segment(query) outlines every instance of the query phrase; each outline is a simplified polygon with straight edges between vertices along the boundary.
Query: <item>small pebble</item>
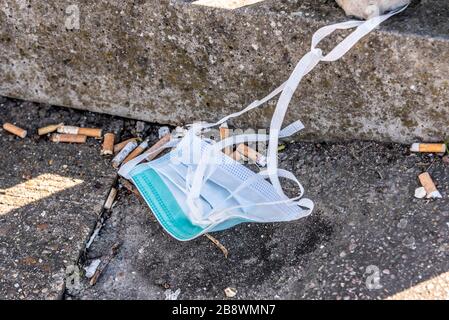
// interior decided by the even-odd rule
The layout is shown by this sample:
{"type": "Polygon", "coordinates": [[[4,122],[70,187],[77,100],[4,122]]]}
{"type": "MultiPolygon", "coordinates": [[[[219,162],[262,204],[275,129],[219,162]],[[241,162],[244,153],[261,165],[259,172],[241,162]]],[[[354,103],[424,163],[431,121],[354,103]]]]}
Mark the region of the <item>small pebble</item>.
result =
{"type": "Polygon", "coordinates": [[[415,238],[413,236],[409,236],[404,239],[402,243],[403,243],[403,245],[411,249],[415,249],[415,238]]]}
{"type": "Polygon", "coordinates": [[[405,229],[407,225],[407,219],[400,219],[399,223],[398,223],[397,227],[401,229],[405,229]]]}
{"type": "Polygon", "coordinates": [[[237,290],[235,288],[229,287],[224,290],[226,297],[231,298],[235,297],[237,293],[237,290]]]}
{"type": "Polygon", "coordinates": [[[425,187],[420,187],[416,189],[415,188],[415,192],[414,194],[415,198],[422,199],[426,196],[426,192],[424,188],[425,187]]]}
{"type": "Polygon", "coordinates": [[[442,159],[445,164],[449,164],[449,156],[447,155],[442,158],[442,159]]]}

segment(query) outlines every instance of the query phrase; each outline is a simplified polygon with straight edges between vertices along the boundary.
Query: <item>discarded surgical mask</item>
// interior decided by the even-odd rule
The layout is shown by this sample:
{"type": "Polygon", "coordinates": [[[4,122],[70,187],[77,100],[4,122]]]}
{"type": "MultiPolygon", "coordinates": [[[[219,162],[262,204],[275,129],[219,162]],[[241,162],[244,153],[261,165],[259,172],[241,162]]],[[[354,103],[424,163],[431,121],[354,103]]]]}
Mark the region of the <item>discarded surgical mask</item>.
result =
{"type": "Polygon", "coordinates": [[[149,151],[123,165],[118,172],[121,176],[132,180],[160,223],[168,233],[177,239],[184,241],[193,239],[204,233],[223,230],[244,222],[264,222],[289,221],[308,216],[312,212],[314,205],[311,200],[303,198],[303,187],[292,173],[278,168],[278,160],[277,155],[279,138],[287,137],[296,133],[304,127],[299,120],[281,129],[284,117],[293,94],[303,77],[307,74],[321,61],[334,61],[340,58],[363,37],[388,18],[404,10],[404,7],[388,14],[365,21],[349,21],[335,24],[321,28],[313,35],[311,51],[302,58],[287,81],[261,100],[257,100],[241,111],[227,116],[216,123],[207,123],[201,122],[191,125],[184,135],[175,137],[159,149],[149,151]],[[201,133],[262,105],[280,94],[271,122],[269,134],[242,134],[212,143],[201,138],[201,133]],[[267,168],[257,174],[222,152],[226,148],[244,142],[268,141],[268,150],[266,160],[267,168]],[[321,40],[336,30],[358,28],[328,53],[325,57],[317,46],[321,40]],[[291,180],[298,186],[298,194],[290,199],[281,188],[280,178],[291,180]],[[169,153],[155,160],[141,164],[146,158],[151,159],[152,154],[166,148],[173,148],[169,153]]]}

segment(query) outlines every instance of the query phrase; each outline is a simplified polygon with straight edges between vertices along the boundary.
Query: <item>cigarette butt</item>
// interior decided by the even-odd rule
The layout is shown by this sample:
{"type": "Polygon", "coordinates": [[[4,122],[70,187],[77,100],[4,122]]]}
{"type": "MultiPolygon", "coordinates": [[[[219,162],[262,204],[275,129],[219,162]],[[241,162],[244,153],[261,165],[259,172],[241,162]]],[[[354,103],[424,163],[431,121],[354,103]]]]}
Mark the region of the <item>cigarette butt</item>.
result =
{"type": "Polygon", "coordinates": [[[88,136],[76,134],[59,134],[55,133],[51,135],[50,140],[50,141],[58,143],[85,143],[88,136]]]}
{"type": "Polygon", "coordinates": [[[115,135],[112,133],[106,133],[104,136],[104,138],[101,153],[103,155],[111,155],[113,154],[115,135]]]}
{"type": "Polygon", "coordinates": [[[57,133],[72,134],[77,134],[84,135],[89,137],[93,137],[100,138],[102,134],[102,130],[97,128],[82,128],[74,126],[64,126],[57,128],[57,133]]]}
{"type": "MultiPolygon", "coordinates": [[[[226,122],[222,124],[219,129],[220,135],[220,139],[223,140],[229,137],[230,135],[230,130],[228,127],[226,122]]],[[[224,153],[229,156],[231,156],[233,151],[231,147],[227,147],[223,149],[223,153],[224,153]]]]}
{"type": "Polygon", "coordinates": [[[89,137],[101,138],[102,134],[102,129],[96,128],[79,128],[79,134],[81,134],[85,135],[89,137]]]}
{"type": "Polygon", "coordinates": [[[27,134],[27,131],[14,125],[10,123],[4,123],[3,125],[3,129],[21,138],[25,138],[27,134]]]}
{"type": "Polygon", "coordinates": [[[410,149],[411,152],[418,152],[437,153],[445,153],[447,148],[445,144],[435,143],[425,144],[427,143],[413,143],[410,149]]]}
{"type": "Polygon", "coordinates": [[[112,165],[114,168],[118,168],[120,165],[125,159],[137,146],[138,145],[137,142],[133,141],[131,141],[114,157],[112,161],[112,165]]]}
{"type": "Polygon", "coordinates": [[[54,132],[55,131],[60,127],[61,127],[65,124],[62,123],[58,123],[60,124],[55,124],[46,126],[38,129],[38,135],[43,135],[54,132]]]}
{"type": "Polygon", "coordinates": [[[65,126],[58,127],[57,130],[58,133],[67,134],[71,134],[75,135],[79,133],[79,127],[74,126],[70,126],[64,125],[65,126]]]}
{"type": "MultiPolygon", "coordinates": [[[[160,148],[165,144],[170,141],[172,135],[168,134],[163,137],[150,148],[149,147],[148,152],[151,152],[156,150],[160,148]]],[[[161,148],[161,150],[151,153],[153,154],[148,155],[147,160],[150,161],[157,157],[163,150],[161,148]]]]}
{"type": "Polygon", "coordinates": [[[109,194],[107,199],[104,205],[104,207],[106,210],[110,210],[111,209],[117,194],[117,189],[113,187],[112,187],[109,194]]]}
{"type": "Polygon", "coordinates": [[[241,145],[238,145],[236,150],[242,155],[250,159],[255,162],[258,166],[265,167],[267,164],[266,157],[261,154],[260,153],[244,144],[239,144],[241,145]]]}
{"type": "Polygon", "coordinates": [[[114,145],[114,154],[119,152],[130,142],[136,142],[139,140],[136,138],[132,138],[125,140],[119,143],[114,145]]]}
{"type": "Polygon", "coordinates": [[[418,177],[427,194],[426,198],[442,198],[441,194],[440,194],[435,185],[429,173],[427,172],[420,174],[418,177]]]}
{"type": "Polygon", "coordinates": [[[128,191],[133,192],[135,191],[135,189],[132,183],[122,178],[120,180],[120,184],[122,184],[128,191]]]}
{"type": "Polygon", "coordinates": [[[128,155],[122,163],[124,164],[133,159],[142,153],[148,146],[148,141],[146,140],[143,142],[128,155]]]}

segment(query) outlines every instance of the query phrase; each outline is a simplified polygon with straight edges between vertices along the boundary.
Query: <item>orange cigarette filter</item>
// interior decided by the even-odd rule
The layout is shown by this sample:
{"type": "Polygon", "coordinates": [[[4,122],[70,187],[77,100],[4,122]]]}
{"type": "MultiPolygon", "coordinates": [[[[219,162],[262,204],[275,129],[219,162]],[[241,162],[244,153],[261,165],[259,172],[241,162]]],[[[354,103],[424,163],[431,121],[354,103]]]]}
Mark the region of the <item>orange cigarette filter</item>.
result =
{"type": "Polygon", "coordinates": [[[53,142],[60,143],[85,143],[87,139],[87,136],[85,135],[65,134],[52,134],[50,138],[50,140],[53,142]]]}
{"type": "MultiPolygon", "coordinates": [[[[156,150],[160,148],[165,144],[170,141],[172,135],[168,134],[163,137],[150,148],[149,147],[148,152],[151,152],[156,150]]],[[[148,156],[146,159],[149,161],[150,161],[159,155],[163,150],[162,149],[149,155],[148,156]]]]}
{"type": "Polygon", "coordinates": [[[62,123],[58,123],[60,124],[55,124],[46,126],[38,129],[38,135],[43,135],[54,132],[55,131],[59,128],[63,126],[64,124],[62,123]]]}
{"type": "Polygon", "coordinates": [[[97,128],[82,128],[74,126],[64,126],[57,128],[57,133],[70,134],[75,134],[84,135],[90,137],[101,138],[102,134],[102,130],[97,128]]]}
{"type": "Polygon", "coordinates": [[[3,125],[3,129],[6,131],[11,133],[21,138],[25,138],[27,134],[27,131],[10,123],[4,123],[3,125]]]}
{"type": "Polygon", "coordinates": [[[104,139],[101,152],[102,155],[111,155],[113,154],[115,135],[112,133],[107,133],[104,135],[104,139]]]}
{"type": "MultiPolygon", "coordinates": [[[[219,130],[220,134],[220,139],[223,140],[229,137],[230,135],[230,129],[226,126],[228,125],[223,125],[225,126],[220,126],[219,130]]],[[[223,149],[223,153],[224,153],[229,156],[231,156],[233,152],[231,147],[227,147],[223,149]]]]}
{"type": "Polygon", "coordinates": [[[427,194],[427,198],[440,198],[442,197],[438,190],[437,189],[429,173],[427,172],[420,174],[418,177],[427,194]]]}
{"type": "Polygon", "coordinates": [[[148,141],[146,140],[143,142],[126,157],[122,164],[124,164],[133,159],[139,155],[143,153],[143,152],[148,146],[148,141]]]}
{"type": "Polygon", "coordinates": [[[445,153],[447,149],[446,145],[442,143],[413,143],[410,149],[411,152],[434,153],[445,153]]]}
{"type": "Polygon", "coordinates": [[[136,142],[139,140],[136,138],[130,138],[114,145],[114,150],[113,148],[114,153],[118,153],[120,151],[130,142],[136,142]]]}
{"type": "Polygon", "coordinates": [[[94,128],[79,128],[78,134],[83,135],[85,135],[89,137],[101,138],[102,134],[102,129],[94,128]]]}
{"type": "Polygon", "coordinates": [[[240,144],[239,146],[238,144],[236,151],[237,151],[242,155],[252,160],[257,164],[261,166],[266,166],[266,160],[265,156],[264,156],[255,150],[244,144],[240,144]]]}

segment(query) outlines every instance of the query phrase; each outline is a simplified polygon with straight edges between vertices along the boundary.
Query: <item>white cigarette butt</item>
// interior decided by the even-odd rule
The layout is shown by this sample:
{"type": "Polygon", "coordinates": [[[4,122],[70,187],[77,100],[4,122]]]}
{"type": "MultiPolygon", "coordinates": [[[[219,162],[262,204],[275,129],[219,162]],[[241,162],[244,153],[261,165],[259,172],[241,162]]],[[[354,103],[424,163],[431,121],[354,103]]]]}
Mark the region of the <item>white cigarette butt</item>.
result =
{"type": "Polygon", "coordinates": [[[114,168],[118,168],[125,158],[137,147],[138,143],[134,141],[130,141],[114,158],[113,157],[112,164],[114,168]]]}
{"type": "Polygon", "coordinates": [[[104,207],[106,210],[110,210],[112,207],[112,206],[117,194],[117,189],[113,187],[112,187],[109,194],[107,199],[104,205],[104,207]]]}

